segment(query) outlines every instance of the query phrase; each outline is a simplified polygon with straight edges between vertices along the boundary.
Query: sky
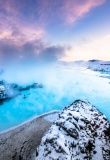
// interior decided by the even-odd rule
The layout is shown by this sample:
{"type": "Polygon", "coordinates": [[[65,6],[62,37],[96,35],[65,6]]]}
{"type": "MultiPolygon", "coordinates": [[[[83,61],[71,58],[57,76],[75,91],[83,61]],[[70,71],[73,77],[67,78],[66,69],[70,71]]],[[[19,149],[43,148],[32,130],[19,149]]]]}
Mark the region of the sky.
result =
{"type": "Polygon", "coordinates": [[[106,60],[110,60],[110,0],[0,0],[0,59],[1,63],[14,63],[21,62],[19,63],[48,62],[65,61],[88,60],[93,59],[106,60]]]}

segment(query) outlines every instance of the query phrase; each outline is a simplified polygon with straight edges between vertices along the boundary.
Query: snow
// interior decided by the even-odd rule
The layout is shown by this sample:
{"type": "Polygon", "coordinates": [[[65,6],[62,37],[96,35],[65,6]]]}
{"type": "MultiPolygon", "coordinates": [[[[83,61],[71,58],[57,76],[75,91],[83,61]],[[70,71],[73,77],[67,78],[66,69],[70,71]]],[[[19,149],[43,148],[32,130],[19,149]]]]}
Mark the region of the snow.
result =
{"type": "Polygon", "coordinates": [[[91,60],[89,61],[80,61],[82,62],[78,61],[77,63],[77,61],[71,65],[77,65],[88,68],[89,69],[96,71],[107,72],[105,73],[110,72],[110,61],[106,61],[96,60],[91,60]]]}
{"type": "Polygon", "coordinates": [[[55,159],[62,160],[77,160],[75,159],[81,160],[85,159],[98,160],[109,160],[110,158],[109,152],[110,150],[110,145],[109,140],[110,142],[109,132],[110,128],[110,124],[104,116],[93,106],[89,103],[89,102],[85,101],[78,100],[69,106],[64,108],[64,109],[59,115],[57,119],[50,128],[42,140],[41,143],[37,149],[36,154],[37,152],[36,160],[45,160],[43,159],[50,160],[57,160],[55,159]],[[76,113],[78,112],[79,114],[78,118],[76,121],[76,117],[73,116],[78,114],[76,113]],[[84,123],[84,125],[81,124],[84,123]],[[77,111],[76,110],[77,107],[77,111]]]}
{"type": "Polygon", "coordinates": [[[55,114],[48,115],[45,117],[43,118],[46,120],[50,122],[54,122],[56,119],[58,115],[58,113],[53,113],[55,114]]]}

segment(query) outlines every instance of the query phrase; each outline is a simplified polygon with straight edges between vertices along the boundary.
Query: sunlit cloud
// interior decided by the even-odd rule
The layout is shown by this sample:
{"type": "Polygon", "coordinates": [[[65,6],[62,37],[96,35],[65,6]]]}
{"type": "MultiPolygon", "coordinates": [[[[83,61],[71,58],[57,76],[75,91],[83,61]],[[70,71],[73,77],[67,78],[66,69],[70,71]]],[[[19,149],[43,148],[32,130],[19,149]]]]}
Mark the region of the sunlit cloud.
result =
{"type": "Polygon", "coordinates": [[[103,37],[102,37],[99,39],[92,40],[85,43],[78,44],[73,47],[73,49],[70,49],[72,50],[66,52],[66,56],[61,59],[62,60],[67,61],[82,60],[98,59],[103,60],[110,60],[110,43],[109,45],[110,39],[110,35],[108,35],[103,37]]]}
{"type": "Polygon", "coordinates": [[[64,16],[67,23],[70,24],[74,23],[78,20],[82,18],[87,14],[94,8],[103,4],[106,0],[81,0],[83,1],[79,0],[78,1],[74,0],[67,0],[69,1],[65,1],[63,8],[63,16],[64,16]]]}

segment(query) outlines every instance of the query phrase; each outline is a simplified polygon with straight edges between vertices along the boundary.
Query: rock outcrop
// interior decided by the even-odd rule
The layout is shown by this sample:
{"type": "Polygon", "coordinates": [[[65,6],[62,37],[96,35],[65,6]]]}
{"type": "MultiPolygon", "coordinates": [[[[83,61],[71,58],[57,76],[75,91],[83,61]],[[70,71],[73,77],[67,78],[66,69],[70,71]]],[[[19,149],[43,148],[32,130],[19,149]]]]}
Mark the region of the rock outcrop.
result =
{"type": "Polygon", "coordinates": [[[8,99],[14,97],[19,93],[18,88],[16,84],[9,84],[4,81],[0,81],[0,100],[8,99]]]}
{"type": "Polygon", "coordinates": [[[41,84],[36,83],[25,85],[27,86],[20,86],[14,83],[8,83],[3,80],[1,81],[0,82],[0,100],[3,100],[10,99],[18,95],[19,93],[20,95],[20,92],[31,89],[32,88],[43,88],[43,85],[41,84]]]}
{"type": "Polygon", "coordinates": [[[110,124],[105,116],[101,113],[93,106],[87,101],[76,100],[74,103],[69,106],[64,108],[64,109],[59,115],[57,119],[50,128],[46,135],[43,138],[40,145],[37,149],[36,154],[36,160],[88,160],[110,160],[110,124]]]}

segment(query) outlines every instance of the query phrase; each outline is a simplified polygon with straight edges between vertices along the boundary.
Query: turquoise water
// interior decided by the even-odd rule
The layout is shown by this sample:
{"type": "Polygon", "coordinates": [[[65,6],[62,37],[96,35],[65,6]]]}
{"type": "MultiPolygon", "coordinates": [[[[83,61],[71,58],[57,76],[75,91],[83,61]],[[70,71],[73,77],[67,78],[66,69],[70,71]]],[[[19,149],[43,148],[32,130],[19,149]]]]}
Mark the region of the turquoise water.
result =
{"type": "Polygon", "coordinates": [[[109,85],[110,80],[106,78],[100,77],[100,74],[95,72],[83,69],[75,68],[76,69],[70,68],[62,68],[61,70],[55,71],[48,75],[46,75],[42,78],[42,82],[44,86],[43,88],[32,88],[26,91],[22,91],[21,94],[14,98],[10,100],[3,103],[4,104],[0,106],[0,131],[2,131],[9,128],[17,125],[28,120],[33,117],[53,110],[61,110],[66,106],[72,103],[74,100],[79,99],[86,99],[91,102],[91,104],[95,105],[98,109],[106,115],[109,120],[110,120],[110,83],[109,85]],[[24,95],[26,95],[26,98],[24,98],[24,95]]]}

